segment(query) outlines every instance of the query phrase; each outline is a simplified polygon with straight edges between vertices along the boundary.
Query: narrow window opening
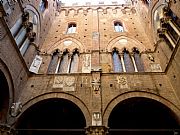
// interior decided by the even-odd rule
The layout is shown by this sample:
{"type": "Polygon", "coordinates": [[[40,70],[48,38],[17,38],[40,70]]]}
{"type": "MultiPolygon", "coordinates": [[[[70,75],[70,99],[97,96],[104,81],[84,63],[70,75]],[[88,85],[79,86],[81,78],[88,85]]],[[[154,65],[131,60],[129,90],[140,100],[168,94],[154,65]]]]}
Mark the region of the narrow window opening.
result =
{"type": "Polygon", "coordinates": [[[115,22],[114,24],[114,28],[116,32],[124,32],[124,29],[122,23],[118,22],[115,22]]]}
{"type": "Polygon", "coordinates": [[[76,32],[76,24],[74,23],[70,23],[68,26],[67,34],[74,33],[76,32]]]}
{"type": "Polygon", "coordinates": [[[114,68],[114,72],[122,72],[123,71],[121,62],[118,52],[119,51],[115,48],[114,48],[112,53],[113,63],[114,68]]]}

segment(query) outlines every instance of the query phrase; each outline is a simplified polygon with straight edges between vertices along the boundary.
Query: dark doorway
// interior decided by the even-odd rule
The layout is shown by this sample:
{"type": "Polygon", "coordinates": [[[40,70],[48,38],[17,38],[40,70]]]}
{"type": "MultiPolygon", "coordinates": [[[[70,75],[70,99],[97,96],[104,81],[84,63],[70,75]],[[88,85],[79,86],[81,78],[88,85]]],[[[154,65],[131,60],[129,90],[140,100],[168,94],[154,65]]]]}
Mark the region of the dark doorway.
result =
{"type": "Polygon", "coordinates": [[[118,135],[122,134],[129,135],[174,135],[174,130],[172,129],[178,129],[179,125],[174,114],[171,112],[169,108],[159,102],[156,101],[151,99],[145,98],[135,97],[137,98],[131,98],[121,102],[113,109],[108,120],[108,125],[110,128],[110,135],[118,135]]]}
{"type": "Polygon", "coordinates": [[[6,121],[7,114],[9,107],[9,89],[7,81],[5,76],[1,70],[0,71],[0,122],[3,123],[6,121]]]}
{"type": "Polygon", "coordinates": [[[70,101],[63,99],[49,99],[40,102],[34,105],[27,110],[19,120],[16,127],[18,132],[17,131],[18,135],[69,135],[83,135],[85,134],[84,129],[86,125],[85,117],[81,111],[75,104],[70,101]]]}

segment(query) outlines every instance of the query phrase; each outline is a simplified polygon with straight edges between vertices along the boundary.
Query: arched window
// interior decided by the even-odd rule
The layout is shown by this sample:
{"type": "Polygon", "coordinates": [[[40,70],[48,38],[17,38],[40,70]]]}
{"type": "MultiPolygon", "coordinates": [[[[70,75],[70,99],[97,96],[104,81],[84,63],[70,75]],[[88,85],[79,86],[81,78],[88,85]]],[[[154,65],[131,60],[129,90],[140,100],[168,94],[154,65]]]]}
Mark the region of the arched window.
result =
{"type": "Polygon", "coordinates": [[[46,8],[47,10],[48,6],[48,0],[41,0],[39,6],[39,10],[42,12],[44,12],[46,8]]]}
{"type": "Polygon", "coordinates": [[[113,63],[114,68],[114,72],[122,72],[123,71],[121,62],[118,52],[116,48],[114,48],[112,53],[113,63]]]}
{"type": "Polygon", "coordinates": [[[76,24],[74,23],[70,23],[68,26],[67,34],[74,33],[76,32],[76,24]]]}
{"type": "Polygon", "coordinates": [[[55,73],[58,61],[59,57],[58,58],[59,54],[59,50],[56,50],[53,54],[51,60],[50,65],[49,63],[48,73],[55,73]]]}
{"type": "Polygon", "coordinates": [[[125,66],[126,72],[134,72],[135,71],[131,57],[129,51],[125,48],[123,51],[123,57],[125,66]]]}
{"type": "Polygon", "coordinates": [[[79,53],[77,49],[75,49],[73,53],[73,55],[71,61],[70,69],[70,73],[74,73],[78,72],[79,56],[79,53]]]}
{"type": "Polygon", "coordinates": [[[133,48],[134,57],[135,63],[136,69],[137,67],[138,72],[143,72],[144,70],[144,66],[141,59],[139,51],[137,48],[133,48]]]}
{"type": "Polygon", "coordinates": [[[69,52],[70,51],[66,50],[63,52],[63,56],[62,56],[59,68],[58,73],[68,73],[69,71],[69,52]]]}
{"type": "Polygon", "coordinates": [[[123,26],[121,22],[114,22],[114,28],[116,32],[124,32],[124,30],[123,26]]]}

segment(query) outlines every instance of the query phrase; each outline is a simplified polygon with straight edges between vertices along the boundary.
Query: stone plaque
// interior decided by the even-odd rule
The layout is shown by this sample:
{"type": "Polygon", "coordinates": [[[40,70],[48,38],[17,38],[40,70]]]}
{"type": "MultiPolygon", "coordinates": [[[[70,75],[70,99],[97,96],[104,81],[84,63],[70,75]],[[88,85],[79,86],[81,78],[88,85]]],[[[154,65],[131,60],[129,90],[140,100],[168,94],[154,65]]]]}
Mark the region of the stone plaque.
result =
{"type": "Polygon", "coordinates": [[[83,56],[82,69],[82,73],[90,73],[91,71],[91,54],[86,54],[83,56]]]}
{"type": "Polygon", "coordinates": [[[42,61],[42,57],[41,57],[38,55],[36,55],[35,58],[32,63],[29,70],[30,71],[37,74],[41,65],[42,61]]]}
{"type": "Polygon", "coordinates": [[[62,76],[56,76],[54,79],[53,89],[54,88],[63,88],[63,83],[64,77],[62,76]]]}
{"type": "Polygon", "coordinates": [[[75,87],[74,89],[75,85],[75,77],[71,76],[56,76],[54,79],[53,88],[60,88],[64,90],[62,91],[75,91],[75,87]]]}

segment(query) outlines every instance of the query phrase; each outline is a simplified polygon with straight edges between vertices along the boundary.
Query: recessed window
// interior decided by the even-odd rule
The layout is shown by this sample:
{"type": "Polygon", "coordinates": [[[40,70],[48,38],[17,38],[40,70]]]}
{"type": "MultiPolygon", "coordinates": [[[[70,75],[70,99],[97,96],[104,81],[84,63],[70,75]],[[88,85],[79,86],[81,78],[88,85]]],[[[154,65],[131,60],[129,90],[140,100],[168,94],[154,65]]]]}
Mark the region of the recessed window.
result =
{"type": "Polygon", "coordinates": [[[42,12],[44,12],[46,8],[47,10],[48,6],[48,0],[41,0],[39,6],[39,10],[42,12]]]}
{"type": "Polygon", "coordinates": [[[123,26],[121,22],[114,22],[114,28],[116,32],[124,32],[124,30],[123,26]]]}
{"type": "Polygon", "coordinates": [[[76,24],[74,23],[70,23],[68,26],[67,34],[74,33],[76,32],[76,24]]]}

